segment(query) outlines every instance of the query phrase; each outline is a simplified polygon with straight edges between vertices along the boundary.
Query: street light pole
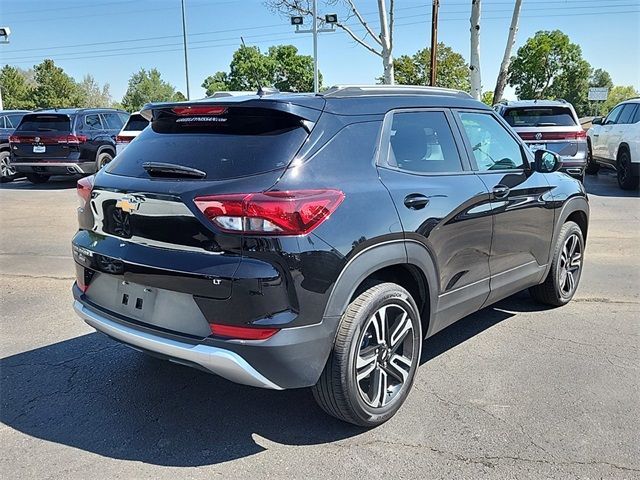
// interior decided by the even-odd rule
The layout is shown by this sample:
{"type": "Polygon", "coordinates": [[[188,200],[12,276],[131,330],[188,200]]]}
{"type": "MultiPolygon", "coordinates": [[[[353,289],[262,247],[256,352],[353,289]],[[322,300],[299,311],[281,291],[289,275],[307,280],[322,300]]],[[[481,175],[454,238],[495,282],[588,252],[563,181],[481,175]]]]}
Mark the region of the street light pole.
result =
{"type": "Polygon", "coordinates": [[[190,100],[189,73],[188,66],[188,55],[187,40],[186,25],[185,4],[185,0],[181,0],[182,14],[183,39],[184,51],[185,72],[186,80],[186,95],[188,100],[190,100]]]}
{"type": "Polygon", "coordinates": [[[318,93],[319,89],[318,66],[317,43],[318,38],[317,17],[317,0],[313,0],[313,5],[312,9],[313,21],[312,27],[313,39],[313,48],[314,70],[314,93],[318,93]]]}
{"type": "Polygon", "coordinates": [[[430,75],[430,85],[435,87],[437,76],[437,32],[438,16],[439,4],[439,0],[433,0],[432,7],[432,18],[431,41],[430,75]]]}

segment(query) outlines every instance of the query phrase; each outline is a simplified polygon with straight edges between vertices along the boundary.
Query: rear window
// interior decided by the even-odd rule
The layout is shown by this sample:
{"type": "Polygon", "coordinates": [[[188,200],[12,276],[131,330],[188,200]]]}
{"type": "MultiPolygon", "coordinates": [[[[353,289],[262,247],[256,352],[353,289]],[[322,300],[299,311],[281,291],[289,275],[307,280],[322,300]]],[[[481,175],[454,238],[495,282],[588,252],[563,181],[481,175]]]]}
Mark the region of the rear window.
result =
{"type": "Polygon", "coordinates": [[[142,131],[147,127],[149,123],[142,115],[138,114],[132,114],[129,118],[127,122],[124,127],[124,131],[142,131]]]}
{"type": "Polygon", "coordinates": [[[56,114],[30,114],[24,116],[20,124],[16,130],[16,132],[69,132],[71,128],[71,120],[68,115],[56,114]]]}
{"type": "Polygon", "coordinates": [[[573,126],[577,125],[569,108],[563,107],[533,107],[529,108],[515,108],[507,109],[504,115],[505,120],[513,127],[534,127],[557,126],[573,126]]]}
{"type": "Polygon", "coordinates": [[[220,108],[220,113],[212,115],[204,114],[179,116],[169,109],[158,112],[150,127],[145,129],[108,167],[108,172],[113,174],[145,178],[149,176],[143,167],[143,163],[153,161],[190,167],[207,172],[206,180],[218,180],[251,175],[286,167],[308,135],[300,118],[290,114],[270,109],[239,107],[220,108]]]}

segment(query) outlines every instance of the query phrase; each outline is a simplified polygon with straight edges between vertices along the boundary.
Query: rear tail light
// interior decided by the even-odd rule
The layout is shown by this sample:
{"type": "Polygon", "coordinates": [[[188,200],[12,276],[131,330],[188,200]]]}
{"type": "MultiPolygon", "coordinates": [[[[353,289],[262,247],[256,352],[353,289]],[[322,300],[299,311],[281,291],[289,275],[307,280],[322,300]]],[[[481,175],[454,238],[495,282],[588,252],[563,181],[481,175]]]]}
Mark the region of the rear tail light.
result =
{"type": "Polygon", "coordinates": [[[15,135],[10,135],[9,138],[9,142],[12,143],[21,143],[21,139],[19,136],[15,135]]]}
{"type": "Polygon", "coordinates": [[[84,135],[62,135],[38,137],[31,135],[28,136],[12,135],[8,138],[10,143],[37,143],[46,145],[59,144],[70,144],[75,145],[84,143],[87,141],[88,137],[84,135]],[[36,138],[40,139],[36,142],[36,138]]]}
{"type": "Polygon", "coordinates": [[[116,142],[119,143],[128,143],[132,141],[134,137],[129,136],[117,135],[116,138],[116,142]]]}
{"type": "Polygon", "coordinates": [[[563,132],[543,132],[540,138],[536,137],[537,133],[533,132],[518,132],[519,136],[524,140],[529,141],[561,140],[585,140],[587,135],[586,136],[586,131],[582,130],[581,131],[563,132]]]}
{"type": "Polygon", "coordinates": [[[210,324],[210,328],[213,335],[231,339],[254,340],[263,340],[269,338],[279,331],[279,329],[275,328],[254,327],[236,326],[216,324],[210,324]]]}
{"type": "Polygon", "coordinates": [[[79,208],[85,208],[91,197],[91,193],[94,185],[94,181],[95,175],[90,175],[92,176],[84,177],[78,180],[77,185],[77,192],[79,203],[79,208]]]}
{"type": "Polygon", "coordinates": [[[296,190],[294,191],[278,191],[262,193],[236,194],[197,197],[194,201],[203,214],[218,227],[228,232],[243,233],[253,233],[261,235],[301,235],[309,233],[329,217],[345,198],[343,192],[336,190],[296,190]]]}
{"type": "Polygon", "coordinates": [[[58,143],[79,144],[84,143],[86,142],[88,137],[83,135],[69,135],[65,136],[61,137],[58,139],[58,143]]]}

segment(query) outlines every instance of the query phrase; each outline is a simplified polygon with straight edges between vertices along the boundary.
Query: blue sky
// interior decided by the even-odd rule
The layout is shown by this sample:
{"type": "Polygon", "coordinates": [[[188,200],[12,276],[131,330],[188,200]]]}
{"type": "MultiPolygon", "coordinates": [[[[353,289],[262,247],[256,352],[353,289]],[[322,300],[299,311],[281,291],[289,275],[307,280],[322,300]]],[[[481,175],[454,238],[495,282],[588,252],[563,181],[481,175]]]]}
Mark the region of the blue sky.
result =
{"type": "MultiPolygon", "coordinates": [[[[185,93],[180,0],[0,0],[0,23],[11,28],[11,44],[0,46],[0,62],[27,68],[47,58],[52,58],[77,80],[89,72],[101,83],[109,82],[114,100],[120,100],[126,90],[128,77],[140,68],[158,68],[164,78],[185,93]]],[[[636,0],[524,0],[516,48],[537,31],[559,29],[582,47],[584,57],[595,68],[604,68],[610,73],[615,84],[632,85],[640,91],[640,2],[636,0]]],[[[205,77],[219,70],[228,70],[229,62],[243,35],[247,44],[258,46],[265,51],[272,44],[293,43],[304,55],[313,53],[310,35],[294,34],[288,20],[269,11],[260,0],[186,0],[191,93],[192,98],[203,97],[204,91],[200,85],[205,77]]],[[[381,60],[354,43],[346,33],[321,34],[319,46],[319,63],[325,84],[352,83],[374,83],[382,71],[381,60]]],[[[484,0],[481,36],[481,64],[484,90],[492,90],[503,53],[513,5],[513,0],[484,0]]],[[[430,43],[431,0],[396,0],[395,55],[412,54],[430,43]]],[[[439,39],[469,59],[469,22],[470,0],[441,0],[439,39]]],[[[356,3],[372,26],[378,26],[376,1],[360,0],[356,3]]],[[[321,8],[320,13],[343,13],[341,8],[321,8]]]]}

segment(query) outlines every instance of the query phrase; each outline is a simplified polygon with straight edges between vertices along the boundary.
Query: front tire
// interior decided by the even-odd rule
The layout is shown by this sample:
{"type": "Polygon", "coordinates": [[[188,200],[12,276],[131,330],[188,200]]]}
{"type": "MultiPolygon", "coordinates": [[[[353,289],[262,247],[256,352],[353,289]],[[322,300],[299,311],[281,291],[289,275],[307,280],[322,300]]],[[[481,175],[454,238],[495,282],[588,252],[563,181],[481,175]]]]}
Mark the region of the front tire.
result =
{"type": "Polygon", "coordinates": [[[405,289],[395,283],[381,283],[367,289],[350,303],[340,322],[333,349],[318,382],[312,389],[315,400],[325,412],[341,420],[361,426],[372,427],[379,425],[391,418],[403,404],[412,386],[421,355],[422,335],[419,311],[413,298],[405,289]]]}
{"type": "Polygon", "coordinates": [[[596,163],[593,157],[591,143],[587,141],[587,163],[585,173],[589,175],[596,175],[600,169],[600,165],[596,163]]]}
{"type": "Polygon", "coordinates": [[[38,174],[36,173],[27,173],[26,176],[27,180],[33,184],[42,184],[47,182],[50,178],[50,176],[38,174]]]}
{"type": "Polygon", "coordinates": [[[620,188],[624,190],[632,190],[638,188],[639,182],[639,177],[633,174],[631,166],[631,159],[628,150],[621,150],[618,156],[616,169],[617,171],[617,178],[620,188]]]}
{"type": "Polygon", "coordinates": [[[565,305],[572,299],[577,289],[581,275],[584,255],[584,238],[581,230],[575,222],[569,221],[562,226],[554,252],[551,268],[544,282],[529,289],[531,296],[538,302],[556,307],[565,305]]]}

